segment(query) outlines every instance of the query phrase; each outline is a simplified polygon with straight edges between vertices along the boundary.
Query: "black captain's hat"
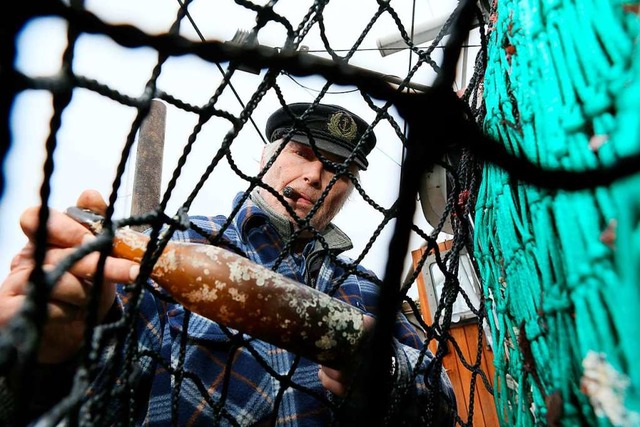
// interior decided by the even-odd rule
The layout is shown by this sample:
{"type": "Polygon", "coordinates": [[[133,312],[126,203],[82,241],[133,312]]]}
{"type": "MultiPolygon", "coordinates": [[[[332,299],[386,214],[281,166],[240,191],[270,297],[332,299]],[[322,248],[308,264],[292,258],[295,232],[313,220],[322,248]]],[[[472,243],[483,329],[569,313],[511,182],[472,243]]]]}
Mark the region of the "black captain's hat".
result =
{"type": "Polygon", "coordinates": [[[377,142],[373,130],[369,128],[369,124],[357,115],[337,105],[325,104],[317,104],[313,110],[308,112],[303,122],[299,119],[311,107],[312,103],[294,103],[278,109],[268,118],[265,129],[267,138],[271,141],[279,139],[291,131],[291,139],[305,144],[310,145],[308,133],[311,134],[318,149],[334,154],[345,159],[353,153],[358,143],[364,136],[364,140],[360,144],[353,159],[354,163],[362,170],[366,170],[368,166],[367,156],[372,150],[377,142]]]}

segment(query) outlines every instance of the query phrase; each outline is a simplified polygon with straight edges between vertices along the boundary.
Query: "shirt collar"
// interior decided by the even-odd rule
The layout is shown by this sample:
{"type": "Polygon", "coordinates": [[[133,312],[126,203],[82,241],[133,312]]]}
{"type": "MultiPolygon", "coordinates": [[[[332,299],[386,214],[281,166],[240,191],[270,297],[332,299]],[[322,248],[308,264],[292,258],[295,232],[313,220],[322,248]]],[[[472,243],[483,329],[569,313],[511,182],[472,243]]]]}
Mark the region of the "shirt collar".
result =
{"type": "MultiPolygon", "coordinates": [[[[284,240],[289,238],[293,231],[293,226],[287,218],[275,212],[264,200],[257,190],[254,190],[240,208],[236,217],[238,222],[239,228],[244,231],[248,227],[252,227],[265,222],[271,223],[284,240]]],[[[338,227],[331,222],[324,230],[320,232],[329,250],[340,253],[353,248],[352,240],[338,227]]],[[[324,249],[322,244],[317,238],[314,242],[314,247],[313,252],[324,249]]],[[[238,193],[234,200],[234,206],[236,206],[242,201],[243,193],[238,193]]]]}

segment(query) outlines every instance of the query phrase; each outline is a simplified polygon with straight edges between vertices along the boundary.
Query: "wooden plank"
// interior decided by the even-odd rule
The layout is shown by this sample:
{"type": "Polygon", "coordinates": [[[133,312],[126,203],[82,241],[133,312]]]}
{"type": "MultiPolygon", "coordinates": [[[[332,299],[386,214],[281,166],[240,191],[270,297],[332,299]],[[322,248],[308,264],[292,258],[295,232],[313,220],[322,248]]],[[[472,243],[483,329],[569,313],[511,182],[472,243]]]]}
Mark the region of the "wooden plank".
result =
{"type": "MultiPolygon", "coordinates": [[[[473,365],[477,363],[480,357],[480,363],[478,369],[482,370],[482,357],[483,359],[482,349],[480,349],[480,353],[478,356],[478,324],[466,324],[464,329],[468,351],[468,355],[465,355],[467,362],[473,365]]],[[[479,374],[475,376],[474,401],[474,425],[481,425],[486,426],[485,411],[484,406],[486,398],[482,391],[486,393],[486,389],[480,384],[482,380],[479,374]],[[482,421],[475,421],[476,418],[480,419],[482,421]]],[[[471,385],[469,384],[469,390],[471,385]]]]}
{"type": "MultiPolygon", "coordinates": [[[[150,107],[148,114],[142,122],[138,137],[131,209],[131,216],[137,216],[147,214],[157,209],[160,199],[161,182],[166,120],[166,105],[160,100],[151,100],[150,107]]],[[[140,232],[149,226],[145,224],[131,227],[140,232]]]]}
{"type": "Polygon", "coordinates": [[[449,352],[443,359],[443,364],[452,383],[454,394],[456,396],[457,410],[458,415],[462,420],[466,420],[468,416],[468,402],[467,395],[465,392],[463,376],[461,374],[465,369],[460,362],[454,349],[452,344],[448,342],[449,352]]]}
{"type": "MultiPolygon", "coordinates": [[[[446,371],[451,381],[454,394],[456,396],[457,410],[459,416],[464,419],[467,417],[467,412],[466,403],[462,381],[460,374],[460,367],[454,350],[452,345],[448,342],[448,347],[449,351],[443,359],[443,367],[446,371]]],[[[427,295],[424,272],[421,272],[416,279],[421,314],[426,324],[432,326],[432,316],[427,295]]],[[[427,248],[423,247],[412,251],[413,264],[415,269],[427,248]]],[[[438,342],[434,340],[429,343],[429,349],[435,354],[438,347],[438,342]]]]}
{"type": "MultiPolygon", "coordinates": [[[[463,357],[469,364],[474,363],[471,359],[468,340],[465,331],[467,325],[463,326],[452,327],[450,330],[451,335],[460,348],[461,356],[456,356],[458,359],[458,364],[463,387],[463,393],[465,400],[465,404],[467,411],[464,420],[468,422],[469,411],[471,402],[470,403],[471,394],[470,389],[472,373],[463,363],[461,357],[463,357]]],[[[474,396],[473,411],[473,416],[472,421],[474,426],[484,426],[484,421],[481,409],[478,408],[477,396],[474,396]]]]}
{"type": "MultiPolygon", "coordinates": [[[[487,344],[483,331],[479,331],[477,323],[469,323],[464,325],[453,325],[450,330],[450,335],[460,348],[461,354],[470,365],[474,365],[478,355],[478,334],[481,333],[481,361],[479,367],[486,375],[487,379],[492,383],[495,371],[493,364],[493,353],[487,344]]],[[[462,361],[454,349],[452,344],[448,343],[449,351],[443,360],[443,365],[451,381],[456,398],[458,415],[465,423],[469,423],[470,392],[472,372],[463,365],[462,361]]],[[[476,374],[476,386],[474,390],[473,415],[471,422],[474,427],[493,427],[499,425],[495,403],[493,396],[486,388],[480,376],[476,374]]],[[[430,273],[426,264],[423,272],[417,276],[416,281],[420,306],[420,311],[427,325],[432,325],[432,308],[429,304],[425,275],[430,273]]],[[[412,251],[412,257],[415,268],[427,249],[423,247],[412,251]]],[[[448,241],[439,244],[439,249],[442,253],[451,248],[452,243],[448,241]]],[[[434,341],[428,345],[432,352],[436,353],[438,343],[434,341]]]]}
{"type": "MultiPolygon", "coordinates": [[[[497,410],[495,406],[495,400],[493,396],[486,387],[480,377],[477,378],[477,392],[481,400],[485,425],[490,426],[499,426],[499,421],[497,415],[497,410]]],[[[493,366],[493,353],[489,346],[488,346],[484,331],[478,331],[476,326],[476,341],[478,332],[481,332],[482,346],[482,358],[480,368],[485,374],[489,382],[493,385],[493,381],[495,370],[493,366]]]]}

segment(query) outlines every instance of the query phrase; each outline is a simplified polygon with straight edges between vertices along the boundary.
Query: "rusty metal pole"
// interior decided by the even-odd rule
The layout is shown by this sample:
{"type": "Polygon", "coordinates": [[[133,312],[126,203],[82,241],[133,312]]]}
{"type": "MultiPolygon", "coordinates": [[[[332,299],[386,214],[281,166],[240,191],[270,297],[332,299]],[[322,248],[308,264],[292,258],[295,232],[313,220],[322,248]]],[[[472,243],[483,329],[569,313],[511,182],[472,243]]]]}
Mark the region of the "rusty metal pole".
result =
{"type": "MultiPolygon", "coordinates": [[[[165,137],[166,113],[166,106],[163,102],[152,99],[148,115],[142,123],[139,133],[138,140],[131,207],[131,216],[147,214],[157,208],[160,198],[164,141],[165,137]]],[[[132,227],[139,231],[149,227],[145,225],[132,227]]]]}

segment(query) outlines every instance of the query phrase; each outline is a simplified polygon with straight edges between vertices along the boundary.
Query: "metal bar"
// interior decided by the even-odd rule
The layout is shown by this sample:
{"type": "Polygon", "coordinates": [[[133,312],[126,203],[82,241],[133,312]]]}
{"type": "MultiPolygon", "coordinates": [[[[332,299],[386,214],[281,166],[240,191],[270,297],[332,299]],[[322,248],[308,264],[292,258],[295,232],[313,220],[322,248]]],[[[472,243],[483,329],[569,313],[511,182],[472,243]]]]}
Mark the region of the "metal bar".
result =
{"type": "MultiPolygon", "coordinates": [[[[138,138],[131,209],[131,216],[145,215],[156,209],[160,200],[160,194],[166,119],[166,105],[158,100],[152,100],[149,112],[141,126],[138,138]]],[[[145,224],[131,227],[139,231],[147,227],[145,224]]]]}

